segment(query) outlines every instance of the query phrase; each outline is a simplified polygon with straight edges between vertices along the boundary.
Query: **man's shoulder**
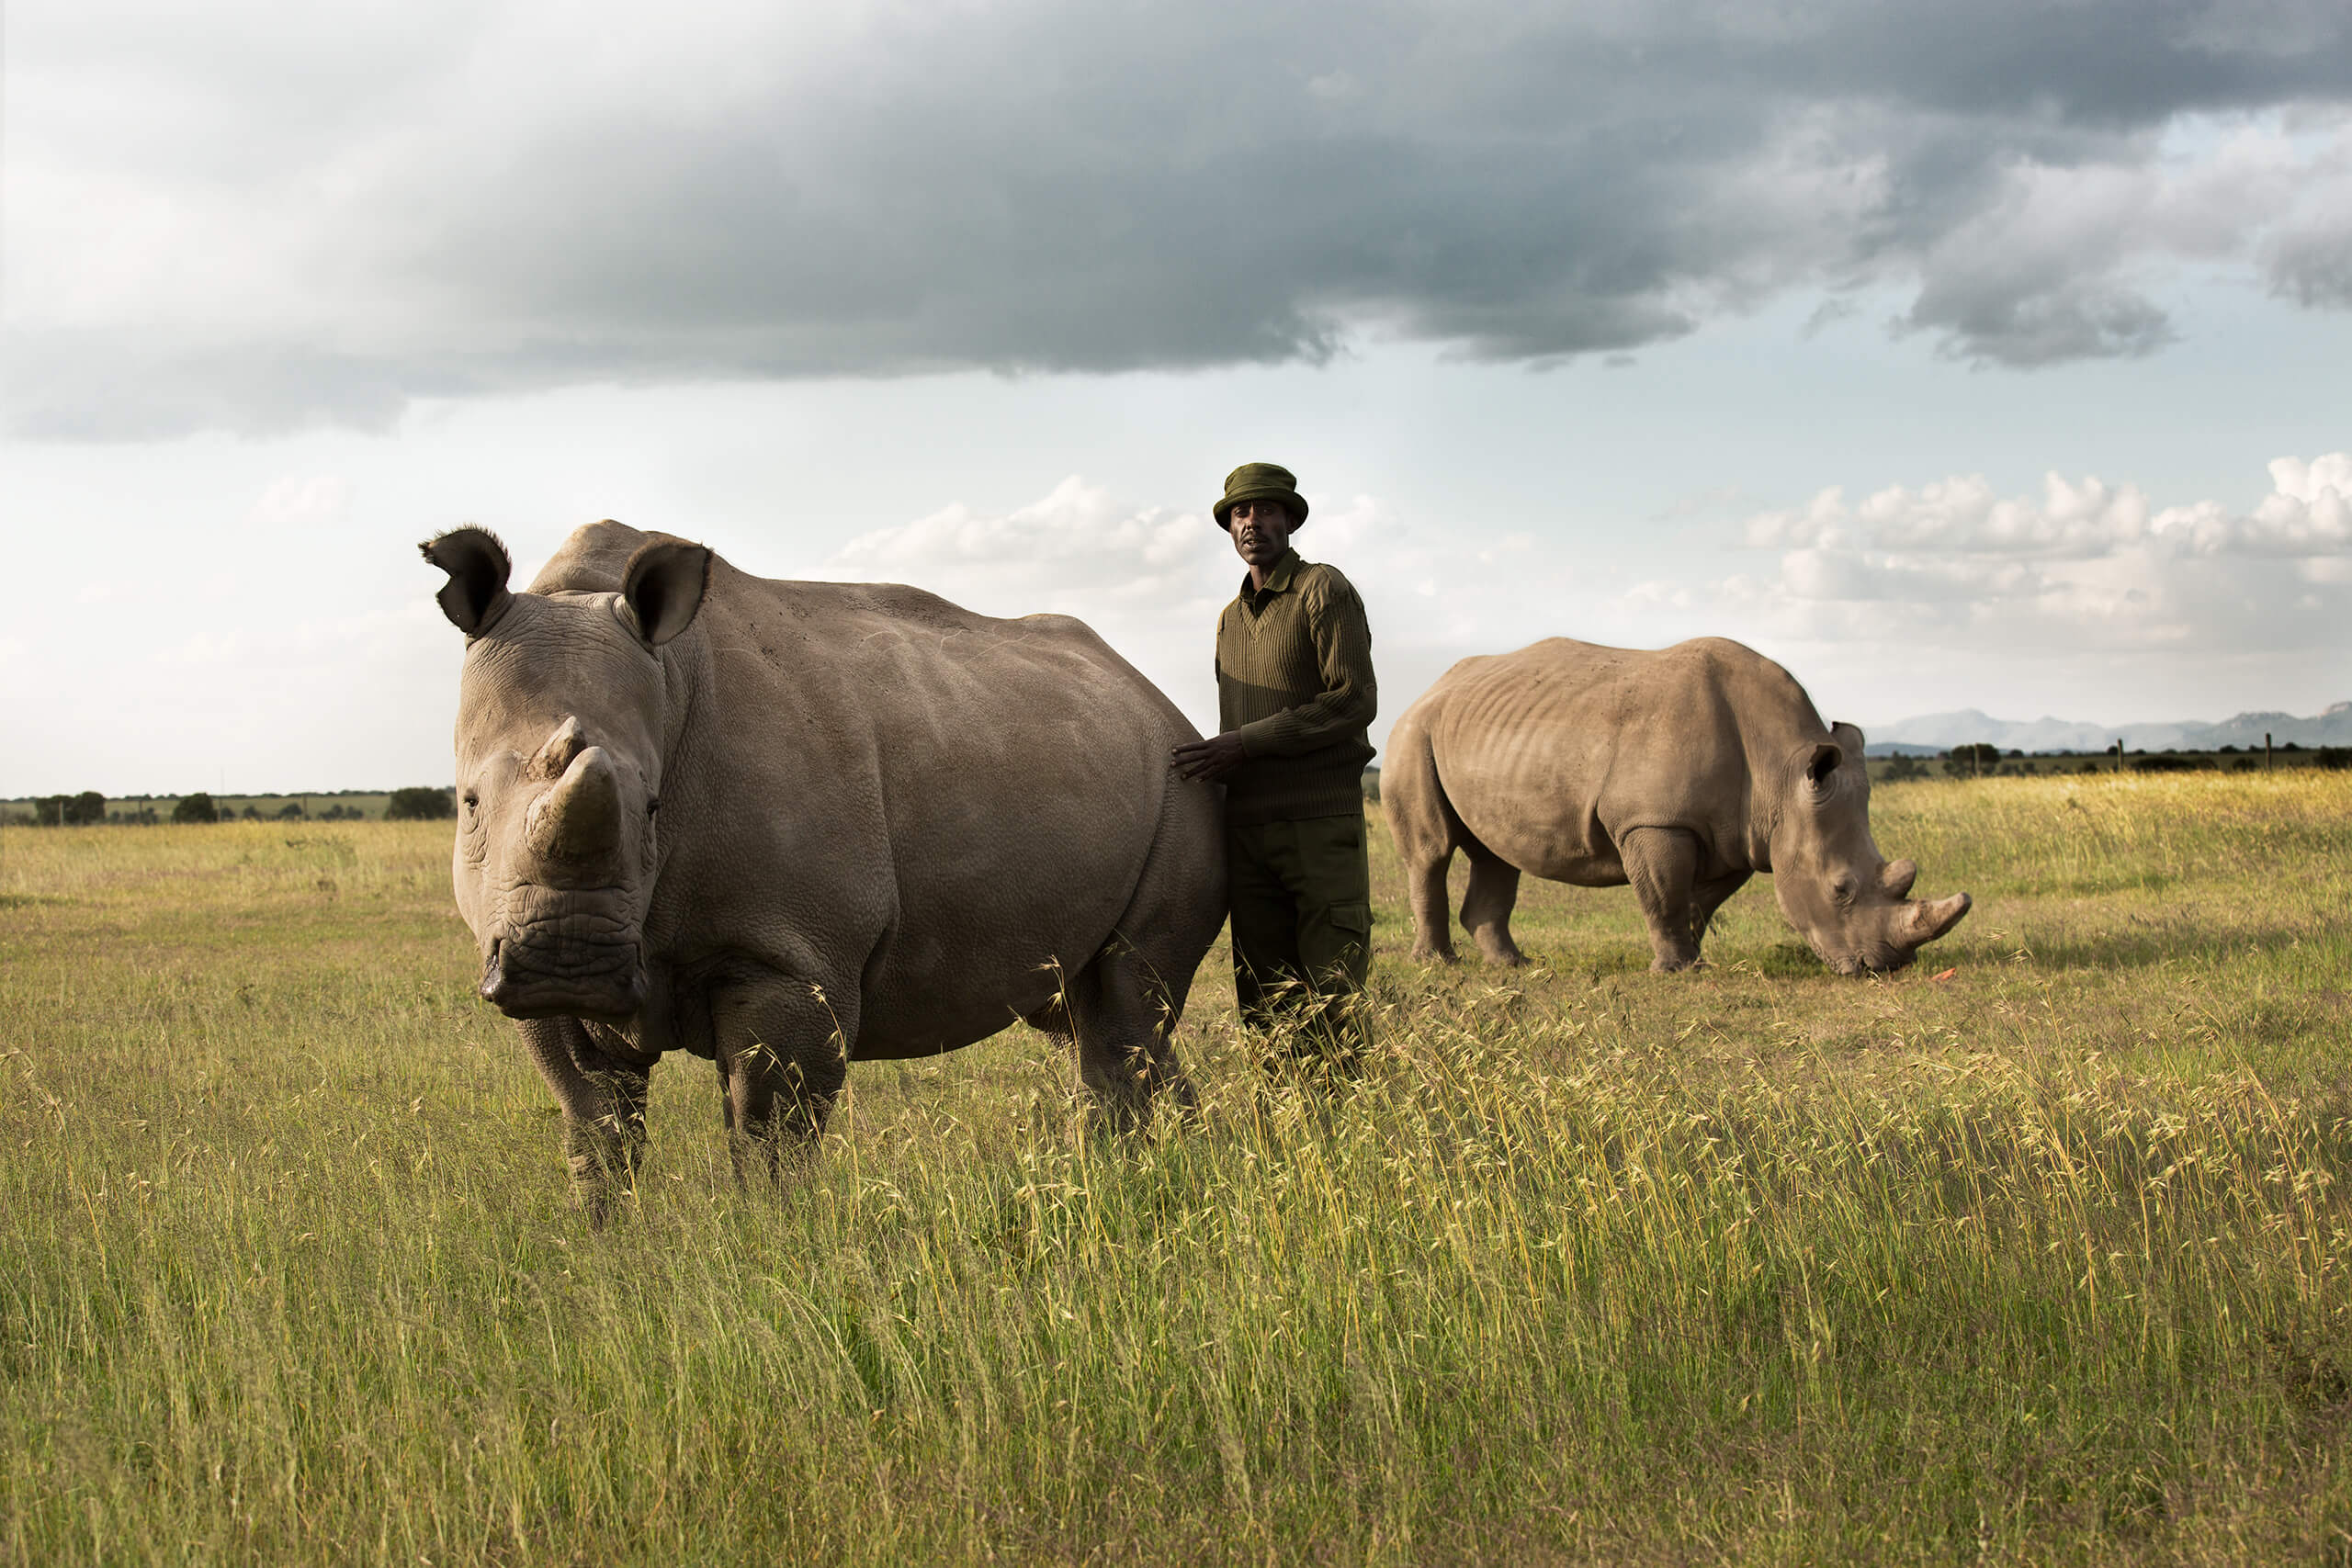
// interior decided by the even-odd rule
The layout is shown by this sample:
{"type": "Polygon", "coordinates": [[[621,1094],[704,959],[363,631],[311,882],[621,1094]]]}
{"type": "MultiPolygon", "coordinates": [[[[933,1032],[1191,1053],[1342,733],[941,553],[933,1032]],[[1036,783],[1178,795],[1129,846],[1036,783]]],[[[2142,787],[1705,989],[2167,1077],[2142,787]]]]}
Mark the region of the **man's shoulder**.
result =
{"type": "Polygon", "coordinates": [[[1340,568],[1328,563],[1301,561],[1294,581],[1296,588],[1309,602],[1330,603],[1360,600],[1360,595],[1340,568]]]}

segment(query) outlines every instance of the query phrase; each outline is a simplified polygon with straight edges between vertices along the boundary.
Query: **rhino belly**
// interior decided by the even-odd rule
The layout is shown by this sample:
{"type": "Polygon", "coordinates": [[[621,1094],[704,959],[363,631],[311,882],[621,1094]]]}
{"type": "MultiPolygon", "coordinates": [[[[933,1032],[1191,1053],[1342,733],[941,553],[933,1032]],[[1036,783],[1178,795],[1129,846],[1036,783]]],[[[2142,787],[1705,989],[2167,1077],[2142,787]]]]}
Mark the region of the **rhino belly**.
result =
{"type": "Polygon", "coordinates": [[[1496,808],[1479,813],[1462,812],[1465,827],[1484,848],[1524,874],[1573,886],[1602,887],[1624,886],[1628,880],[1618,850],[1594,817],[1529,809],[1523,801],[1503,801],[1496,808]]]}
{"type": "Polygon", "coordinates": [[[897,843],[897,913],[865,966],[858,1056],[935,1055],[984,1038],[1051,1004],[1063,984],[1092,962],[1134,899],[1151,845],[1151,810],[1038,803],[1023,815],[993,822],[982,835],[958,834],[955,847],[924,836],[897,843]]]}
{"type": "Polygon", "coordinates": [[[1449,801],[1476,844],[1529,875],[1579,886],[1611,887],[1627,881],[1615,844],[1602,825],[1590,789],[1558,767],[1555,759],[1515,748],[1498,756],[1486,749],[1471,749],[1450,768],[1441,755],[1441,773],[1449,801]]]}
{"type": "Polygon", "coordinates": [[[978,1042],[1050,1005],[1066,984],[1086,967],[1108,938],[1119,912],[1109,897],[1099,896],[1052,910],[996,908],[986,921],[917,917],[894,931],[866,975],[855,1058],[889,1059],[935,1055],[978,1042]]]}

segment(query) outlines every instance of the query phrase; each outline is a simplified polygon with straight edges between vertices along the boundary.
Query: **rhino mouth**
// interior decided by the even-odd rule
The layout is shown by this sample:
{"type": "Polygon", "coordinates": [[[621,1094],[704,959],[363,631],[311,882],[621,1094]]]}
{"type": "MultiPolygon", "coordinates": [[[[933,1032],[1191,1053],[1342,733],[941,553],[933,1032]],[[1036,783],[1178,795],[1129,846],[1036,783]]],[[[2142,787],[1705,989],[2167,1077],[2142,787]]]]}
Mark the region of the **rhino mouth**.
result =
{"type": "Polygon", "coordinates": [[[646,999],[647,987],[640,950],[632,923],[611,909],[563,899],[556,907],[532,910],[533,918],[510,921],[490,939],[479,994],[512,1019],[535,1019],[567,1016],[621,1022],[636,1015],[646,999]]]}
{"type": "Polygon", "coordinates": [[[479,993],[508,1017],[520,1020],[556,1017],[578,1017],[615,1022],[627,1021],[639,1012],[647,996],[646,982],[634,946],[607,964],[592,969],[548,970],[535,965],[531,953],[501,938],[492,940],[479,993]]]}
{"type": "Polygon", "coordinates": [[[1908,966],[1916,961],[1916,952],[1905,949],[1879,950],[1860,953],[1822,953],[1816,948],[1817,954],[1834,973],[1849,976],[1868,974],[1890,974],[1908,966]]]}

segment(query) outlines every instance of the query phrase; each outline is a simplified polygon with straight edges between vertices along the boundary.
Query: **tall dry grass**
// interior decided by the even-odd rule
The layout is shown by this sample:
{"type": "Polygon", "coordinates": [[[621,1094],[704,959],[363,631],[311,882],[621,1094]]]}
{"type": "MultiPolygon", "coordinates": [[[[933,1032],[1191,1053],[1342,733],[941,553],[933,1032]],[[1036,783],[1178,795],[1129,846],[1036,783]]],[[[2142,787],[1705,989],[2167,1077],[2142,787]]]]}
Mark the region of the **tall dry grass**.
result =
{"type": "Polygon", "coordinates": [[[1734,899],[1700,975],[1653,977],[1628,895],[1530,886],[1519,926],[1533,971],[1412,967],[1394,861],[1377,860],[1379,1051],[1364,1083],[1331,1099],[1262,1081],[1249,1065],[1213,953],[1182,1043],[1205,1094],[1198,1121],[1136,1142],[1091,1142],[1062,1064],[1024,1033],[923,1065],[862,1065],[820,1161],[779,1191],[733,1184],[707,1066],[674,1060],[655,1076],[655,1156],[619,1224],[591,1235],[571,1211],[546,1096],[469,987],[472,956],[447,907],[445,828],[378,824],[9,831],[0,841],[0,1045],[6,1071],[0,1223],[0,1550],[23,1562],[913,1561],[2278,1562],[2352,1554],[2352,1362],[2346,829],[2352,780],[2304,776],[1916,784],[1879,792],[1878,838],[1980,907],[1918,969],[1883,982],[1826,976],[1779,923],[1764,884],[1734,899]]]}

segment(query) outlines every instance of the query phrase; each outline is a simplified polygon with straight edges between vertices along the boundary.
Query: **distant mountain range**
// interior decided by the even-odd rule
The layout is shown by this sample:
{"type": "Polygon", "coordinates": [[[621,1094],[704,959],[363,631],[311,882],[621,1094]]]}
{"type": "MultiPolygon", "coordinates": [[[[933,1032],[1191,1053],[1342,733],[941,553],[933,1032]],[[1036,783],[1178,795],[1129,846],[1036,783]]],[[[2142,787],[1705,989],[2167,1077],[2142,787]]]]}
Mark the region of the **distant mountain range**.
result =
{"type": "Polygon", "coordinates": [[[2278,746],[2292,741],[2305,747],[2352,745],[2352,702],[2339,702],[2307,718],[2280,712],[2246,712],[2217,723],[2191,720],[2107,726],[2047,717],[2028,721],[1998,719],[1973,709],[1910,717],[1867,732],[1867,752],[1873,756],[1932,754],[1962,744],[1988,742],[2005,750],[2094,752],[2109,749],[2120,738],[2128,750],[2211,750],[2225,745],[2260,749],[2266,731],[2278,746]]]}

